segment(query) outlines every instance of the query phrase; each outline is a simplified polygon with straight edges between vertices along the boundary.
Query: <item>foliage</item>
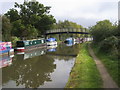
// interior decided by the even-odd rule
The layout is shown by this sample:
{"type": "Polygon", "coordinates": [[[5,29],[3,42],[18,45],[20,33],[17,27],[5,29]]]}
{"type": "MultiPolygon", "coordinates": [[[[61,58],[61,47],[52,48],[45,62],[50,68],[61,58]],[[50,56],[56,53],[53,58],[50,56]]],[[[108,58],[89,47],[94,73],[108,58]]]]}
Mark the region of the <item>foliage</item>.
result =
{"type": "Polygon", "coordinates": [[[103,40],[100,44],[100,50],[104,51],[106,53],[111,53],[113,57],[114,56],[116,56],[114,55],[118,56],[118,47],[117,49],[118,43],[119,41],[117,37],[113,36],[112,36],[110,37],[109,37],[103,40]]]}
{"type": "Polygon", "coordinates": [[[56,27],[54,28],[59,29],[64,29],[62,28],[67,29],[79,29],[84,28],[80,25],[79,25],[76,23],[66,20],[64,21],[57,21],[59,22],[55,25],[56,27]]]}
{"type": "Polygon", "coordinates": [[[94,44],[93,48],[96,53],[97,56],[102,60],[106,67],[108,71],[112,77],[120,87],[119,77],[118,77],[120,74],[118,71],[120,68],[118,64],[119,64],[120,54],[119,55],[120,51],[120,26],[116,24],[112,24],[109,20],[102,20],[104,21],[99,21],[96,25],[90,28],[91,32],[91,33],[93,36],[93,46],[94,44]]]}
{"type": "Polygon", "coordinates": [[[20,16],[17,10],[12,8],[13,9],[11,9],[5,14],[10,20],[10,22],[13,22],[20,19],[20,16]]]}
{"type": "Polygon", "coordinates": [[[112,27],[112,23],[108,20],[104,20],[102,21],[96,22],[98,23],[94,26],[90,28],[92,36],[93,36],[93,39],[94,43],[98,43],[105,39],[106,38],[110,36],[111,36],[112,32],[111,34],[112,27]]]}
{"type": "Polygon", "coordinates": [[[22,37],[32,38],[34,37],[31,37],[32,35],[36,37],[39,33],[39,36],[44,33],[45,33],[46,30],[49,30],[56,21],[53,16],[49,14],[50,12],[50,8],[52,7],[45,6],[42,4],[36,1],[32,2],[31,1],[29,2],[25,2],[22,4],[15,3],[14,7],[15,7],[14,9],[10,9],[5,15],[10,19],[10,21],[13,25],[12,35],[14,36],[21,37],[22,40],[22,37]]]}
{"type": "Polygon", "coordinates": [[[12,36],[15,36],[20,37],[24,36],[24,33],[26,33],[25,30],[25,26],[23,25],[21,20],[17,20],[12,23],[13,25],[12,36]]]}
{"type": "Polygon", "coordinates": [[[9,19],[5,16],[1,16],[0,17],[2,17],[2,41],[10,41],[11,39],[11,32],[12,26],[9,19]]]}
{"type": "Polygon", "coordinates": [[[37,29],[33,26],[31,25],[27,25],[27,34],[28,38],[37,38],[38,33],[37,29]]]}
{"type": "Polygon", "coordinates": [[[93,42],[96,46],[97,44],[100,49],[98,50],[101,51],[107,54],[108,53],[110,53],[112,57],[116,58],[117,57],[119,56],[118,52],[119,54],[119,47],[118,49],[120,41],[119,35],[120,37],[120,33],[118,32],[120,32],[118,28],[118,25],[117,24],[113,24],[108,20],[104,20],[102,21],[96,22],[98,23],[90,28],[92,36],[93,36],[93,42]]]}
{"type": "Polygon", "coordinates": [[[49,30],[53,28],[53,25],[56,21],[52,15],[43,15],[39,23],[36,24],[36,27],[40,30],[42,31],[38,33],[40,34],[44,34],[46,30],[49,30]]]}
{"type": "MultiPolygon", "coordinates": [[[[77,29],[77,31],[82,31],[84,29],[83,26],[80,25],[74,22],[67,20],[63,20],[65,21],[58,21],[58,23],[54,24],[53,27],[55,29],[64,29],[73,30],[74,32],[74,29],[77,29]]],[[[73,37],[79,37],[81,35],[77,34],[62,34],[63,39],[64,38],[73,37]]]]}
{"type": "Polygon", "coordinates": [[[16,45],[16,41],[19,41],[20,39],[20,38],[13,36],[11,38],[12,46],[15,47],[16,45]]]}

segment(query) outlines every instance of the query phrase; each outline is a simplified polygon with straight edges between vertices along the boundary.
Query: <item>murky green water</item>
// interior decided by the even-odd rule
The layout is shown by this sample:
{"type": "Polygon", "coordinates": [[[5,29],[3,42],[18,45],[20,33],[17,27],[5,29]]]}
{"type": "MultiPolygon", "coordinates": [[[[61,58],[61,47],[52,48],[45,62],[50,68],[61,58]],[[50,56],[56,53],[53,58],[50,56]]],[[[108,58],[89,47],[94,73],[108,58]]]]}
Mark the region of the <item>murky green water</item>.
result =
{"type": "Polygon", "coordinates": [[[3,88],[64,88],[68,80],[69,74],[74,64],[75,58],[79,50],[79,45],[77,44],[72,46],[63,44],[60,44],[56,47],[48,47],[45,49],[39,49],[34,51],[22,53],[18,53],[12,58],[12,62],[11,65],[6,67],[2,68],[2,78],[3,88]]]}

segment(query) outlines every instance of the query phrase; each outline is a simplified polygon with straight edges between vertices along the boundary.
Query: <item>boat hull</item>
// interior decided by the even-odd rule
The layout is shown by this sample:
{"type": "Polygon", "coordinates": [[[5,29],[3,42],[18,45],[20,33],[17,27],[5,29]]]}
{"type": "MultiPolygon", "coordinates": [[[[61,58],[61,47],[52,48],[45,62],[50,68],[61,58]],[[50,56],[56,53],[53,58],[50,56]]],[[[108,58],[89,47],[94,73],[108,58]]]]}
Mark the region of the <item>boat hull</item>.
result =
{"type": "Polygon", "coordinates": [[[14,53],[14,49],[10,49],[6,50],[0,51],[0,56],[11,55],[15,54],[14,53]]]}
{"type": "Polygon", "coordinates": [[[55,42],[47,42],[47,46],[56,46],[57,44],[56,40],[55,42]]]}

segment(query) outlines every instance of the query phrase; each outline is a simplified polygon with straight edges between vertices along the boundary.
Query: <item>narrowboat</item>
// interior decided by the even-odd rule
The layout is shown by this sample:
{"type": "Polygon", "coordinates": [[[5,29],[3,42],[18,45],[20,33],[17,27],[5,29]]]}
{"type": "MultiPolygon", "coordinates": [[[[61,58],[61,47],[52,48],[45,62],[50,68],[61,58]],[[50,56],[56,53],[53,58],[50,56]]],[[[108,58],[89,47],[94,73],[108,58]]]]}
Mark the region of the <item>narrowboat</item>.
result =
{"type": "Polygon", "coordinates": [[[0,56],[3,55],[1,56],[5,55],[9,55],[14,54],[14,49],[12,47],[12,43],[10,42],[4,42],[0,41],[0,56]]]}
{"type": "Polygon", "coordinates": [[[16,51],[22,51],[22,52],[31,50],[39,48],[44,48],[48,45],[46,45],[46,40],[43,38],[39,39],[27,40],[25,40],[17,41],[16,44],[16,51]]]}
{"type": "Polygon", "coordinates": [[[57,45],[57,42],[55,38],[50,38],[46,40],[47,44],[47,46],[52,46],[57,45]]]}

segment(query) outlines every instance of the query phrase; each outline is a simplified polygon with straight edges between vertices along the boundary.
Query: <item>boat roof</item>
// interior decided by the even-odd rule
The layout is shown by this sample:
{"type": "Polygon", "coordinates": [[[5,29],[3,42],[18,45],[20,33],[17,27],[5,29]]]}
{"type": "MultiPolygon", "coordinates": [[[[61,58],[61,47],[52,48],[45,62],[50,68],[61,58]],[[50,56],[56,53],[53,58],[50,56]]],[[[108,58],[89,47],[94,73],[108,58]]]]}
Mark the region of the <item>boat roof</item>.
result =
{"type": "Polygon", "coordinates": [[[50,38],[46,40],[50,41],[56,41],[56,39],[54,38],[50,38]]]}
{"type": "Polygon", "coordinates": [[[18,42],[23,41],[23,42],[30,41],[39,40],[43,40],[45,38],[38,38],[40,39],[36,39],[26,40],[21,40],[18,42]]]}

